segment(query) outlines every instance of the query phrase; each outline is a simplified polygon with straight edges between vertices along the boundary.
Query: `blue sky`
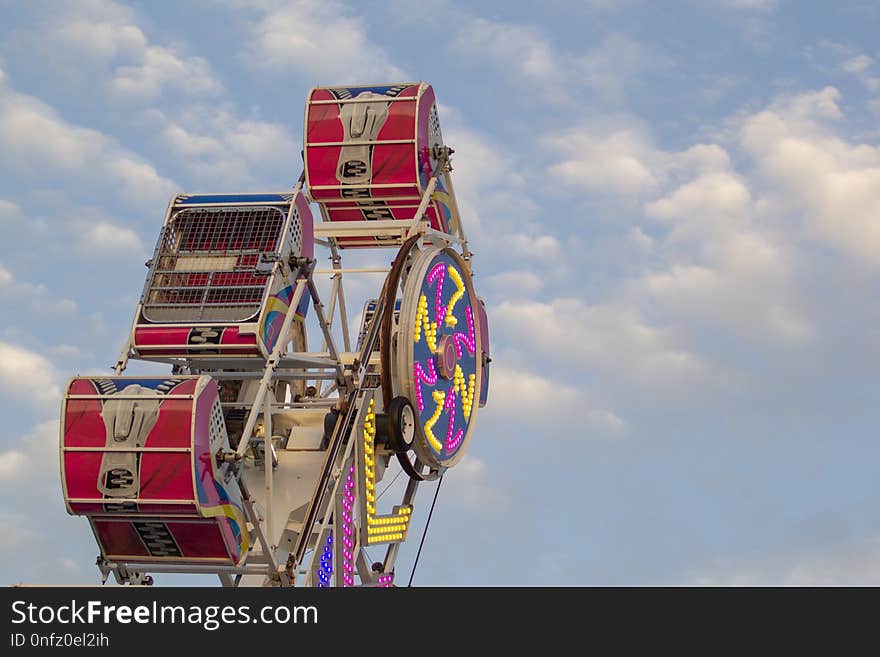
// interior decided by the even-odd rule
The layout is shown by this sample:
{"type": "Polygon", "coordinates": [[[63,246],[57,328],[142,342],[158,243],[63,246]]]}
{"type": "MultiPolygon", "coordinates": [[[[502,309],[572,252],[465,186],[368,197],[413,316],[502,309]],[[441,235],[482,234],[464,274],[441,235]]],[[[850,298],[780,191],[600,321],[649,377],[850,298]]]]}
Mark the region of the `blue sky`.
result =
{"type": "MultiPolygon", "coordinates": [[[[494,357],[490,405],[481,411],[467,458],[445,478],[414,584],[447,585],[880,584],[880,491],[877,487],[880,343],[880,87],[880,7],[874,2],[551,0],[540,2],[326,1],[0,2],[0,496],[0,582],[95,583],[95,546],[83,519],[66,517],[60,497],[56,454],[60,388],[72,373],[108,372],[125,337],[168,197],[175,191],[257,191],[289,188],[300,173],[303,103],[310,86],[427,79],[436,89],[444,138],[454,149],[454,180],[475,256],[476,288],[488,301],[494,357]]],[[[407,579],[417,545],[411,539],[402,553],[398,571],[407,579]]],[[[433,490],[426,485],[414,523],[421,529],[433,490]]],[[[364,284],[351,290],[357,307],[371,290],[364,284]]]]}

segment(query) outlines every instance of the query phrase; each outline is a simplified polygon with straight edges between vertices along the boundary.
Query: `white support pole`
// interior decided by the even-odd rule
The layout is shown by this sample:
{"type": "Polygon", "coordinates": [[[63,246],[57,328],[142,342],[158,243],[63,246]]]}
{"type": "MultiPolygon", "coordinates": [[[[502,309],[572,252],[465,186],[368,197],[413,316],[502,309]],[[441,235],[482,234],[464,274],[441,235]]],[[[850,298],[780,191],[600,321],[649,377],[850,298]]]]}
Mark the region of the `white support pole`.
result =
{"type": "Polygon", "coordinates": [[[344,351],[351,351],[351,347],[347,312],[342,277],[343,279],[342,259],[335,244],[331,244],[331,253],[333,268],[337,272],[338,280],[338,285],[336,289],[336,293],[338,298],[340,319],[343,338],[343,347],[344,351]]]}
{"type": "MultiPolygon", "coordinates": [[[[301,299],[308,283],[308,278],[301,277],[297,280],[297,284],[289,306],[278,338],[267,362],[258,388],[236,452],[236,459],[239,460],[244,457],[266,394],[272,382],[272,378],[282,354],[285,350],[290,338],[290,329],[301,299]]],[[[307,276],[311,275],[310,271],[307,276]]]]}
{"type": "Polygon", "coordinates": [[[345,351],[351,351],[351,342],[348,321],[347,309],[344,295],[342,279],[342,275],[340,272],[339,277],[339,285],[337,291],[339,299],[339,308],[340,320],[343,336],[343,345],[345,351]]]}
{"type": "Polygon", "coordinates": [[[430,179],[422,196],[421,201],[414,216],[413,223],[406,235],[404,241],[416,234],[423,228],[426,222],[423,221],[426,210],[435,189],[437,182],[437,175],[435,174],[430,179]]]}
{"type": "MultiPolygon", "coordinates": [[[[332,279],[327,321],[329,330],[332,330],[333,321],[335,316],[337,298],[341,275],[339,274],[333,274],[332,279]]],[[[325,337],[322,342],[321,352],[325,351],[327,348],[327,341],[325,337]]]]}
{"type": "Polygon", "coordinates": [[[261,525],[261,521],[253,498],[243,479],[239,479],[238,481],[241,492],[246,515],[253,526],[255,536],[261,547],[269,568],[271,574],[274,575],[277,571],[277,564],[274,556],[274,552],[270,547],[269,542],[261,525]]]}
{"type": "Polygon", "coordinates": [[[457,198],[454,192],[449,166],[447,166],[443,173],[444,179],[452,206],[451,210],[456,221],[458,235],[462,242],[462,246],[463,256],[470,270],[470,265],[471,253],[469,249],[468,242],[457,201],[457,198]]]}
{"type": "Polygon", "coordinates": [[[310,275],[307,282],[312,298],[312,304],[332,360],[337,373],[337,380],[341,385],[345,385],[344,366],[341,361],[339,353],[335,345],[324,311],[324,305],[320,302],[318,291],[314,281],[310,275]]]}
{"type": "Polygon", "coordinates": [[[264,447],[265,493],[265,531],[273,554],[276,546],[273,531],[273,455],[272,432],[272,399],[270,395],[265,396],[263,415],[264,447]]]}
{"type": "Polygon", "coordinates": [[[126,369],[134,342],[134,334],[138,319],[140,315],[142,307],[142,303],[139,303],[132,322],[132,327],[115,366],[114,369],[114,373],[117,377],[126,369]]]}

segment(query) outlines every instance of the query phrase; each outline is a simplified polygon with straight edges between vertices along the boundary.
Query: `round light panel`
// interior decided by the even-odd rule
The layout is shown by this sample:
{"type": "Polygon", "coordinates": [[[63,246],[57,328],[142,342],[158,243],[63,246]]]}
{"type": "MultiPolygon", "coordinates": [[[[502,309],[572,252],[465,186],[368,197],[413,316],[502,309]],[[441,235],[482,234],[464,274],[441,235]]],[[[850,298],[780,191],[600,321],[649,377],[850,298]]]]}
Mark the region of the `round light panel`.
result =
{"type": "Polygon", "coordinates": [[[478,302],[467,266],[457,252],[448,248],[433,248],[417,254],[404,284],[402,306],[398,325],[394,387],[398,394],[408,397],[413,404],[417,429],[413,449],[422,462],[433,467],[451,467],[462,457],[469,439],[477,408],[476,398],[481,386],[480,333],[475,323],[480,320],[476,306],[478,302]]]}

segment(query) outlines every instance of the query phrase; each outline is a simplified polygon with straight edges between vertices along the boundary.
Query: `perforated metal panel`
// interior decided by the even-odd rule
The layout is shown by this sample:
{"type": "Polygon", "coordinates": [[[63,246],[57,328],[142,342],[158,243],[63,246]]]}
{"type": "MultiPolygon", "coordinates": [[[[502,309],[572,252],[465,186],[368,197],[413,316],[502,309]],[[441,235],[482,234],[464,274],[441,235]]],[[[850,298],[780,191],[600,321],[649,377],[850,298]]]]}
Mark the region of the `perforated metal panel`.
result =
{"type": "Polygon", "coordinates": [[[220,400],[217,398],[212,407],[209,440],[212,449],[219,447],[226,447],[226,427],[220,400]]]}
{"type": "Polygon", "coordinates": [[[292,245],[292,252],[298,254],[302,254],[303,238],[302,222],[297,208],[294,204],[291,214],[291,221],[288,227],[287,241],[292,245]]]}
{"type": "Polygon", "coordinates": [[[259,312],[264,291],[269,282],[268,272],[257,270],[261,254],[270,254],[276,251],[285,217],[283,210],[274,206],[221,208],[187,208],[177,212],[162,233],[144,304],[144,315],[147,320],[157,322],[182,323],[204,321],[223,321],[240,322],[250,319],[259,312]]]}
{"type": "Polygon", "coordinates": [[[429,145],[439,144],[442,146],[443,142],[437,108],[436,104],[431,107],[429,115],[429,145]]]}

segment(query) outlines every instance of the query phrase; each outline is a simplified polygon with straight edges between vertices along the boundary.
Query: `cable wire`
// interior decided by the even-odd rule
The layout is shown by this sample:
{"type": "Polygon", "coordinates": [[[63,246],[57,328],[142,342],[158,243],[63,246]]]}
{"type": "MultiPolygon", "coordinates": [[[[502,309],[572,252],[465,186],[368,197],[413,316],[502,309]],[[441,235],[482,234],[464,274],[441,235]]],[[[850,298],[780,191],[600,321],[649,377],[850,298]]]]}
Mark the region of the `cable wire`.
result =
{"type": "Polygon", "coordinates": [[[392,480],[376,498],[377,501],[387,492],[396,481],[403,472],[401,468],[392,480]]]}
{"type": "Polygon", "coordinates": [[[415,560],[413,566],[407,587],[411,587],[413,579],[427,533],[442,482],[445,475],[445,474],[440,476],[426,523],[415,560]]]}

